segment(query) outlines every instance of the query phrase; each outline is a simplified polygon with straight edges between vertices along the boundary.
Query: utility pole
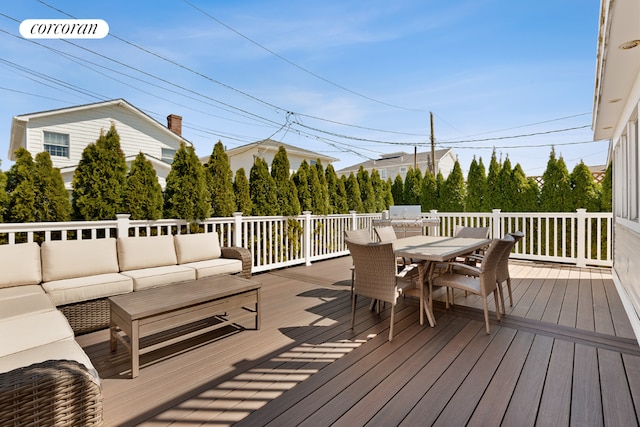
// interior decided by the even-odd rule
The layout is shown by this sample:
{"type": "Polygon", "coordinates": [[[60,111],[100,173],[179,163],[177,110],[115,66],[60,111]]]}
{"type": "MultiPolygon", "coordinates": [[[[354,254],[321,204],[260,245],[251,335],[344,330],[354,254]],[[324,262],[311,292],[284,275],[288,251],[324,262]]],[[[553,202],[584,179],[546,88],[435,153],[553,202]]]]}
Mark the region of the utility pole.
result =
{"type": "Polygon", "coordinates": [[[436,176],[435,150],[434,125],[433,114],[434,113],[430,112],[430,127],[431,133],[430,137],[431,143],[431,171],[434,177],[436,176]]]}
{"type": "Polygon", "coordinates": [[[414,146],[414,170],[417,170],[417,146],[414,146]]]}

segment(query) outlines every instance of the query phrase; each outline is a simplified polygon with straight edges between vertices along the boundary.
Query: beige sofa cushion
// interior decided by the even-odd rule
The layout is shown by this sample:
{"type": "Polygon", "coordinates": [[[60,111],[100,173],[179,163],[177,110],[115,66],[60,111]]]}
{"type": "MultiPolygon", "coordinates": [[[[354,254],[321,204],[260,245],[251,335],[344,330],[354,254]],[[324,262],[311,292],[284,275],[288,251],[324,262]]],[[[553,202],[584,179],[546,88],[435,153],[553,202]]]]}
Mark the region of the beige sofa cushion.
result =
{"type": "Polygon", "coordinates": [[[177,260],[178,264],[183,264],[193,262],[213,259],[221,257],[221,250],[218,235],[215,231],[210,233],[186,234],[174,235],[175,248],[177,256],[177,260]]]}
{"type": "Polygon", "coordinates": [[[39,284],[42,280],[41,270],[40,247],[36,242],[6,245],[0,245],[0,284],[0,288],[10,287],[24,285],[32,285],[39,284]]]}
{"type": "Polygon", "coordinates": [[[62,340],[23,350],[19,352],[0,357],[0,373],[6,372],[33,364],[43,362],[47,360],[74,360],[84,365],[92,375],[95,383],[100,385],[100,377],[86,354],[74,338],[66,338],[62,340]]]}
{"type": "Polygon", "coordinates": [[[23,351],[27,349],[44,345],[53,342],[74,337],[74,333],[64,315],[58,310],[51,310],[24,316],[14,317],[0,321],[0,337],[2,337],[2,345],[0,345],[0,356],[3,356],[23,351]]]}
{"type": "Polygon", "coordinates": [[[193,268],[196,272],[196,278],[200,279],[206,277],[223,274],[231,274],[240,273],[242,270],[242,261],[237,259],[218,258],[214,259],[183,264],[182,266],[193,268]]]}
{"type": "Polygon", "coordinates": [[[101,298],[133,291],[133,282],[131,278],[119,273],[102,274],[68,279],[57,280],[43,283],[42,286],[46,291],[55,305],[58,306],[101,298]]]}
{"type": "Polygon", "coordinates": [[[34,294],[11,298],[3,299],[0,298],[0,321],[15,317],[25,316],[46,311],[51,311],[56,309],[49,296],[43,293],[44,294],[34,294]]]}
{"type": "Polygon", "coordinates": [[[145,268],[172,265],[177,265],[177,260],[174,243],[173,236],[169,235],[165,236],[145,237],[132,237],[118,238],[117,242],[118,256],[120,271],[136,270],[145,268]]]}
{"type": "Polygon", "coordinates": [[[194,269],[188,267],[175,265],[164,266],[134,270],[124,271],[121,274],[129,276],[133,279],[133,287],[134,291],[155,287],[188,280],[194,280],[196,276],[194,269]]]}
{"type": "Polygon", "coordinates": [[[44,295],[45,292],[41,285],[26,285],[22,286],[18,286],[7,288],[0,288],[0,299],[5,299],[22,297],[28,295],[38,295],[36,294],[44,295]]]}
{"type": "Polygon", "coordinates": [[[55,241],[46,241],[41,245],[42,268],[42,281],[47,282],[71,278],[118,272],[118,264],[115,239],[111,238],[104,239],[55,241]]]}

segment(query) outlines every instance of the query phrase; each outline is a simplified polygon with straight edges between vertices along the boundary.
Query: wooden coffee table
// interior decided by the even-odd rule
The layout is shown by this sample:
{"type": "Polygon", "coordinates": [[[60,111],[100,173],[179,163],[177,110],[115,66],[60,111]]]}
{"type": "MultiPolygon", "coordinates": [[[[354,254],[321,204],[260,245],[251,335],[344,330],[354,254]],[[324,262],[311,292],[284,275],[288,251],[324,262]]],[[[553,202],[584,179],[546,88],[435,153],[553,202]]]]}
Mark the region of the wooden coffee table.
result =
{"type": "Polygon", "coordinates": [[[133,379],[139,375],[139,359],[140,355],[213,330],[251,318],[255,318],[255,330],[260,329],[260,299],[261,283],[230,275],[220,275],[186,282],[182,282],[110,297],[110,346],[112,352],[116,351],[118,340],[128,348],[131,356],[131,375],[133,379]],[[218,318],[219,322],[176,337],[169,338],[161,342],[140,348],[140,338],[214,317],[218,318]]]}

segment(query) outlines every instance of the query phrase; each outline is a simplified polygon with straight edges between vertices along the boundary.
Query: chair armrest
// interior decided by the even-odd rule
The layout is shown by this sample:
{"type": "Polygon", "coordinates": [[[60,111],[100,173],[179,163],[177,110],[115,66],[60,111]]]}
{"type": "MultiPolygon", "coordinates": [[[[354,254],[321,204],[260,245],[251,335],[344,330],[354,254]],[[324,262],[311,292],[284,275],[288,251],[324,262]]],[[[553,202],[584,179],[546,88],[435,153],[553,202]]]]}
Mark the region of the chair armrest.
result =
{"type": "Polygon", "coordinates": [[[252,273],[252,260],[250,251],[246,248],[234,246],[228,247],[222,247],[221,250],[223,258],[238,259],[242,261],[242,271],[240,275],[245,278],[250,278],[252,273]]]}
{"type": "Polygon", "coordinates": [[[448,262],[444,263],[450,267],[446,270],[449,272],[453,272],[459,274],[463,274],[473,276],[479,276],[481,272],[480,268],[466,264],[458,262],[448,262]]]}
{"type": "Polygon", "coordinates": [[[103,397],[101,387],[83,365],[75,361],[65,360],[49,360],[0,374],[0,425],[23,426],[32,426],[36,422],[41,425],[66,425],[99,426],[103,424],[103,397]]]}

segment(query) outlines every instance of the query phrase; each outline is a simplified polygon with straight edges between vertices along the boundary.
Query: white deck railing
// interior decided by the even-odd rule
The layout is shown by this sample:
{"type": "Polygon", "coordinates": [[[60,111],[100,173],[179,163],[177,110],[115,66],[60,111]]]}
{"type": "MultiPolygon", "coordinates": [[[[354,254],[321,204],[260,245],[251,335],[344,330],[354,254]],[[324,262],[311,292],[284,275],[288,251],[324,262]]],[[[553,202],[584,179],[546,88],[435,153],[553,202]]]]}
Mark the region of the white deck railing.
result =
{"type": "MultiPolygon", "coordinates": [[[[519,259],[569,263],[579,266],[612,266],[612,239],[613,219],[611,213],[589,213],[582,209],[572,213],[504,213],[498,210],[488,213],[442,213],[434,211],[422,215],[426,218],[438,218],[441,226],[430,230],[425,226],[423,232],[446,236],[451,236],[456,225],[490,227],[490,237],[499,237],[508,232],[520,230],[526,235],[515,249],[511,257],[519,259]]],[[[306,211],[302,216],[292,217],[272,216],[268,217],[242,216],[239,212],[232,217],[208,219],[199,223],[200,230],[206,232],[217,232],[222,246],[241,246],[249,249],[253,257],[253,271],[257,272],[346,255],[348,251],[344,242],[344,229],[371,228],[374,220],[382,218],[384,214],[314,215],[306,211]]],[[[167,219],[152,221],[129,220],[127,215],[119,215],[116,221],[79,221],[55,223],[0,223],[0,244],[13,244],[27,242],[52,240],[91,239],[122,236],[142,236],[190,233],[190,227],[186,221],[167,219]]]]}

